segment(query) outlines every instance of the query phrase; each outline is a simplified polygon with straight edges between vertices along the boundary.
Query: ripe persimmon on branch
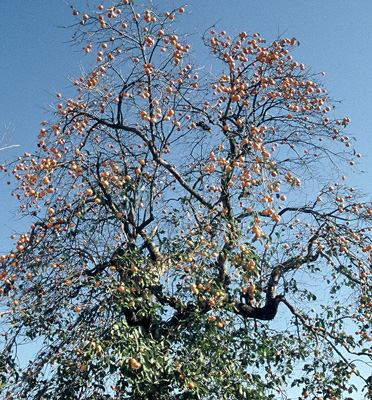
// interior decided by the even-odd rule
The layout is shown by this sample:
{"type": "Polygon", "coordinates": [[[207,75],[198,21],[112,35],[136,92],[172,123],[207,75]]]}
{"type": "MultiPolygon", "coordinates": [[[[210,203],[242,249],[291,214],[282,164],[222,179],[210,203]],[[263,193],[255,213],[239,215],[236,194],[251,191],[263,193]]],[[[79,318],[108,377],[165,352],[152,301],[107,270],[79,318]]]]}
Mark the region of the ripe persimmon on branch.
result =
{"type": "Polygon", "coordinates": [[[34,221],[27,232],[16,237],[14,250],[0,258],[2,350],[0,354],[2,387],[0,398],[55,399],[255,399],[288,398],[291,384],[300,398],[344,399],[355,389],[355,379],[365,383],[368,395],[371,358],[369,326],[371,315],[371,205],[361,201],[341,171],[360,157],[351,149],[349,137],[343,132],[350,119],[333,117],[333,102],[315,74],[293,58],[296,39],[280,38],[269,44],[258,34],[241,33],[236,37],[212,30],[200,38],[210,53],[203,66],[197,65],[189,37],[174,29],[174,22],[184,17],[184,7],[166,12],[138,6],[127,0],[87,11],[71,8],[77,21],[75,41],[97,59],[92,70],[73,81],[77,91],[75,99],[60,95],[50,122],[44,120],[38,137],[40,152],[22,156],[9,168],[17,182],[12,194],[20,200],[22,213],[34,221]],[[27,366],[19,366],[20,345],[36,341],[39,351],[27,366]]]}

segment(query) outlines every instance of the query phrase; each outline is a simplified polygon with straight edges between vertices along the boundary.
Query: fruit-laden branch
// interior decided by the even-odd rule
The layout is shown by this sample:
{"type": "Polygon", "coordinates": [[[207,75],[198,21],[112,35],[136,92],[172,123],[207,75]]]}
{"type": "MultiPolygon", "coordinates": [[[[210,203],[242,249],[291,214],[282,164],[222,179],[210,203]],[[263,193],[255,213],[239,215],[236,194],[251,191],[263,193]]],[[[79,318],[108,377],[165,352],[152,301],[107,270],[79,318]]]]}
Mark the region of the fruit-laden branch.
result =
{"type": "Polygon", "coordinates": [[[195,199],[199,201],[201,204],[209,209],[213,209],[214,207],[211,203],[206,200],[198,191],[194,189],[189,185],[178,171],[170,164],[159,156],[159,155],[153,141],[150,139],[142,132],[140,130],[127,125],[123,125],[119,123],[114,123],[107,120],[101,119],[94,115],[85,112],[81,115],[98,122],[97,123],[116,130],[121,130],[134,133],[144,141],[148,147],[153,157],[154,161],[162,166],[167,169],[187,192],[195,199]]]}
{"type": "Polygon", "coordinates": [[[284,262],[279,264],[273,268],[267,285],[265,303],[263,307],[256,307],[235,299],[233,303],[238,314],[246,318],[253,318],[263,320],[272,320],[276,316],[280,302],[287,301],[284,294],[277,295],[277,289],[280,278],[287,272],[299,268],[299,266],[313,262],[317,260],[320,254],[319,252],[312,254],[312,240],[309,241],[308,254],[303,256],[302,255],[291,258],[284,262]]]}
{"type": "MultiPolygon", "coordinates": [[[[313,326],[307,322],[305,318],[287,299],[283,298],[282,301],[287,307],[294,316],[300,321],[302,325],[316,337],[320,337],[324,339],[333,350],[338,355],[345,365],[349,366],[352,369],[354,366],[336,346],[337,340],[337,336],[333,335],[324,328],[320,326],[313,326]]],[[[359,352],[354,352],[346,345],[342,346],[351,354],[364,355],[369,355],[369,353],[359,352]]],[[[362,375],[358,376],[366,383],[368,382],[362,375]]]]}

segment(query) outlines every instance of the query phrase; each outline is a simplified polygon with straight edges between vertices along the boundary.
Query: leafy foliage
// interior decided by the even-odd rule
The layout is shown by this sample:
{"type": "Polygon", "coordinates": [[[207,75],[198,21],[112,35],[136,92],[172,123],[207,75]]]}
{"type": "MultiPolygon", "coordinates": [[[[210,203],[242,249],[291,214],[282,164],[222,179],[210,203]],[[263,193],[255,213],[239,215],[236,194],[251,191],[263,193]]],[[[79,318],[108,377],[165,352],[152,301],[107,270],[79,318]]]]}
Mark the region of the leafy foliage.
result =
{"type": "Polygon", "coordinates": [[[340,170],[360,157],[351,149],[350,140],[343,132],[350,119],[332,117],[334,103],[313,74],[291,56],[297,40],[280,38],[270,45],[257,34],[242,32],[234,39],[224,32],[206,32],[202,39],[210,54],[211,69],[199,67],[192,56],[187,34],[181,35],[173,26],[185,11],[181,8],[165,13],[124,2],[107,7],[101,6],[86,13],[73,9],[77,22],[75,40],[96,57],[94,68],[74,81],[77,91],[76,100],[59,95],[52,122],[44,121],[38,138],[40,150],[36,155],[25,154],[10,168],[19,185],[13,193],[20,200],[22,213],[34,220],[28,232],[16,237],[15,249],[0,259],[3,344],[1,352],[1,398],[54,399],[257,399],[287,398],[287,389],[296,385],[302,399],[346,399],[356,389],[351,378],[357,375],[371,389],[367,366],[358,371],[358,363],[371,363],[370,335],[371,301],[371,206],[360,201],[340,170]],[[19,346],[36,341],[41,351],[23,368],[18,367],[19,346]]]}

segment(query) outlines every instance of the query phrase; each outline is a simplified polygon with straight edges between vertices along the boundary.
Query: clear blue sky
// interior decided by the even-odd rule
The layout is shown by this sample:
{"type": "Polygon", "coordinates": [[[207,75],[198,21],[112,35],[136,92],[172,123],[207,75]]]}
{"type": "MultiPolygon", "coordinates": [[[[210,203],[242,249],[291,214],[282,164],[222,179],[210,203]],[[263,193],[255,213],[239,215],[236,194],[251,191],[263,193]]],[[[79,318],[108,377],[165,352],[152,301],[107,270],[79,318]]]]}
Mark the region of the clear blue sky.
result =
{"type": "MultiPolygon", "coordinates": [[[[363,186],[371,180],[372,122],[372,2],[368,0],[353,1],[349,0],[231,0],[227,1],[213,0],[188,0],[182,1],[155,0],[160,7],[166,8],[170,5],[188,4],[187,9],[192,16],[185,16],[183,26],[191,32],[203,31],[214,23],[221,29],[225,29],[232,35],[242,30],[252,33],[258,32],[269,41],[274,40],[280,34],[290,37],[294,36],[302,43],[296,52],[296,59],[312,67],[314,72],[325,71],[324,84],[333,97],[343,101],[339,109],[339,115],[351,117],[350,134],[356,136],[358,140],[356,147],[363,155],[361,168],[368,172],[355,178],[363,186]]],[[[50,117],[46,110],[55,99],[56,91],[68,95],[70,86],[66,76],[79,76],[79,63],[85,60],[84,54],[79,47],[71,46],[69,39],[73,31],[61,28],[73,22],[71,10],[63,0],[1,0],[0,13],[0,55],[2,62],[0,98],[0,131],[9,124],[14,131],[12,142],[20,144],[20,148],[0,153],[0,160],[9,159],[17,153],[34,149],[41,121],[50,117]]],[[[13,225],[6,211],[10,205],[5,182],[0,180],[0,202],[1,224],[13,225]]],[[[78,0],[74,3],[80,6],[85,4],[85,0],[78,0]]],[[[0,244],[0,252],[5,250],[0,244]]],[[[1,237],[6,233],[2,230],[1,237]]]]}
{"type": "MultiPolygon", "coordinates": [[[[218,29],[227,31],[232,36],[243,29],[251,33],[258,32],[270,42],[280,35],[297,38],[301,45],[296,51],[295,58],[309,66],[316,72],[326,71],[323,83],[333,97],[342,101],[339,108],[339,116],[349,116],[352,122],[349,126],[350,135],[357,138],[356,148],[363,156],[360,166],[367,173],[355,175],[353,185],[362,187],[368,192],[372,175],[372,6],[372,0],[263,0],[188,0],[182,1],[154,0],[161,7],[188,4],[187,10],[192,16],[186,16],[182,26],[190,32],[203,31],[217,22],[218,29]]],[[[13,132],[12,143],[21,145],[17,148],[0,152],[0,161],[9,160],[17,154],[35,149],[41,121],[52,117],[46,110],[55,99],[55,93],[60,92],[68,96],[72,86],[66,78],[79,76],[80,62],[85,62],[84,54],[79,47],[71,46],[69,39],[73,31],[62,27],[73,23],[72,11],[63,0],[0,0],[0,56],[2,61],[0,87],[0,133],[9,124],[13,132]]],[[[12,199],[5,179],[0,179],[0,253],[8,251],[10,243],[7,239],[11,233],[11,227],[27,230],[26,221],[15,221],[10,211],[15,211],[16,204],[12,199]]],[[[76,0],[75,4],[84,6],[85,0],[76,0]]],[[[200,52],[200,47],[195,46],[195,50],[200,52]]],[[[108,4],[109,0],[101,1],[108,4]]]]}

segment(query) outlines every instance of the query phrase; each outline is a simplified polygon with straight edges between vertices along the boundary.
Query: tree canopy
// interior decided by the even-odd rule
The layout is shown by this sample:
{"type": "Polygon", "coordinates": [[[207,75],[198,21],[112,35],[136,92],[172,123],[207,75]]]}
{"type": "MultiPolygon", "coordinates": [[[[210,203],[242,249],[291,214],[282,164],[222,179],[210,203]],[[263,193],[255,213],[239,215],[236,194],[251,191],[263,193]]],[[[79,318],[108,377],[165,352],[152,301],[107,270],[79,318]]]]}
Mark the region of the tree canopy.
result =
{"type": "Polygon", "coordinates": [[[123,1],[81,11],[71,6],[76,21],[74,40],[96,59],[91,70],[72,80],[77,92],[73,99],[59,95],[50,121],[42,121],[36,154],[26,153],[11,166],[0,167],[14,176],[17,183],[12,194],[19,199],[21,213],[33,222],[27,232],[14,236],[14,250],[0,257],[0,323],[3,343],[0,355],[1,399],[287,399],[291,385],[301,399],[352,399],[356,379],[364,383],[364,394],[371,397],[371,203],[363,202],[358,191],[348,185],[343,172],[360,159],[345,131],[350,119],[334,117],[334,102],[322,85],[320,76],[295,59],[296,38],[279,38],[269,44],[258,33],[241,32],[235,37],[213,28],[198,37],[180,33],[178,22],[186,12],[183,7],[167,11],[123,1]],[[26,366],[19,360],[24,343],[35,343],[39,352],[26,366]],[[207,51],[199,55],[192,51],[198,39],[207,51]]]}

